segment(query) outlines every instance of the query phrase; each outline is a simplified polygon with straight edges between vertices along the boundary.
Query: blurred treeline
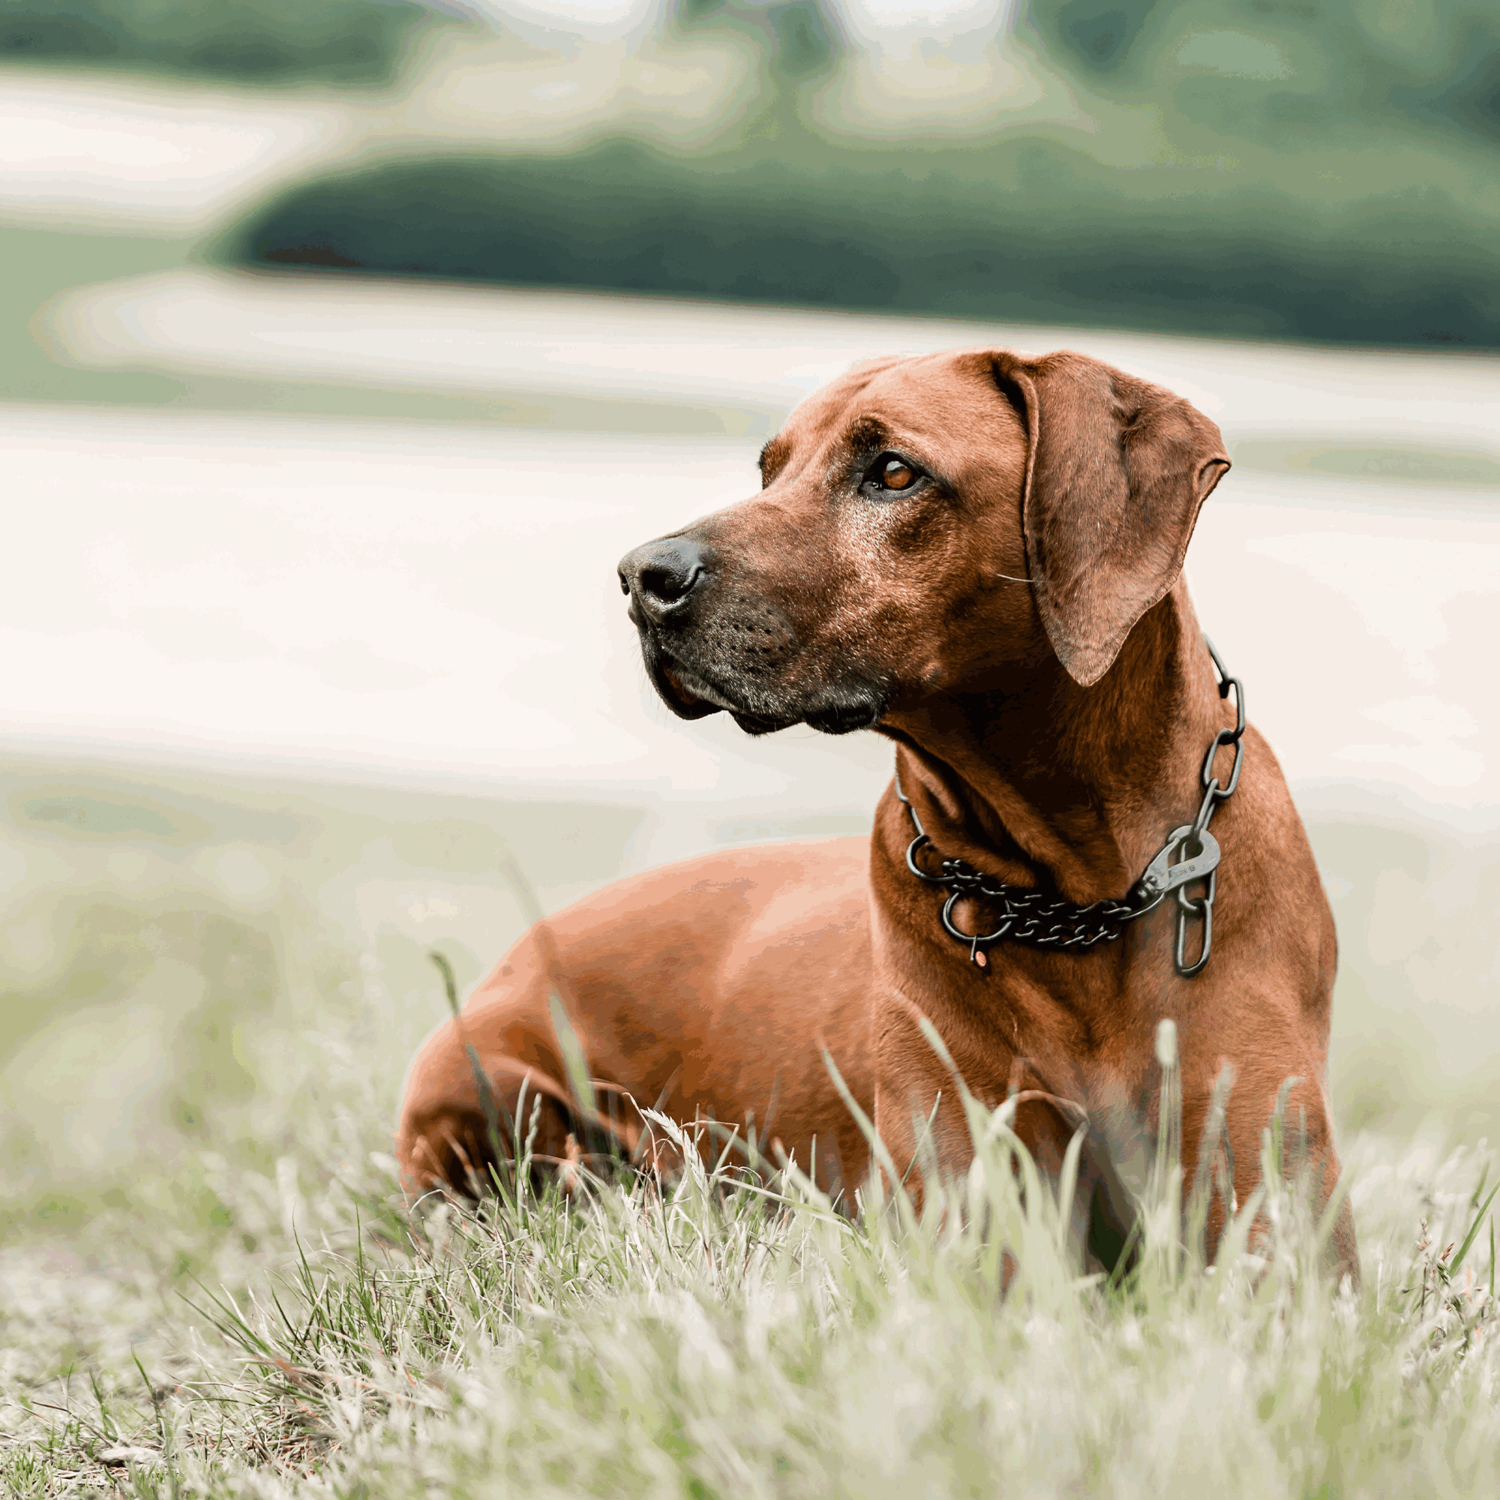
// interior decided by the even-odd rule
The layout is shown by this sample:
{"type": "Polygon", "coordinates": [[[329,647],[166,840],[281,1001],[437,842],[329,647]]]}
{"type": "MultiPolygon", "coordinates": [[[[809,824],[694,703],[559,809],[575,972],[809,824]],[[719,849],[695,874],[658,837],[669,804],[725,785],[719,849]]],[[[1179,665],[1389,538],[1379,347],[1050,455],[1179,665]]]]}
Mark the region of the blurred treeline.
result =
{"type": "Polygon", "coordinates": [[[434,13],[418,0],[159,0],[0,0],[0,58],[45,63],[91,64],[151,72],[175,72],[253,83],[318,80],[342,83],[366,83],[389,79],[398,69],[412,30],[434,13]]]}
{"type": "MultiPolygon", "coordinates": [[[[1494,0],[1022,0],[968,32],[880,34],[828,0],[671,0],[628,39],[662,63],[717,48],[736,59],[751,82],[705,104],[639,97],[574,129],[384,137],[331,173],[291,185],[218,240],[216,254],[233,262],[345,268],[395,274],[1287,338],[1364,342],[1500,344],[1500,9],[1494,0]],[[687,107],[706,111],[689,129],[660,122],[687,107]]],[[[270,76],[365,77],[400,66],[400,37],[436,14],[397,0],[7,0],[0,46],[17,51],[270,76]]],[[[534,19],[513,24],[520,64],[495,72],[494,91],[525,91],[541,64],[588,56],[534,19]]]]}

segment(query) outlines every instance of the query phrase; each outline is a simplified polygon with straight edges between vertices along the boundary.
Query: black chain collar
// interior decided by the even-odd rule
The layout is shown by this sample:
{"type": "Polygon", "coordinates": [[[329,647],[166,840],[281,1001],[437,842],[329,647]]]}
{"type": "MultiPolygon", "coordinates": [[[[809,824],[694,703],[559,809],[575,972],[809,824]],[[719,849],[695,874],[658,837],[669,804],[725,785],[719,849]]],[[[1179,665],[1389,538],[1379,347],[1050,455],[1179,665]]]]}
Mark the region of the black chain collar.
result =
{"type": "Polygon", "coordinates": [[[917,863],[921,851],[932,844],[896,775],[895,792],[909,813],[916,834],[906,850],[907,867],[918,879],[949,891],[939,917],[945,933],[969,947],[971,960],[982,969],[988,966],[987,948],[1003,939],[1042,949],[1087,952],[1101,942],[1117,940],[1127,925],[1151,911],[1174,891],[1178,905],[1173,965],[1182,977],[1200,974],[1210,957],[1219,845],[1207,829],[1216,807],[1235,793],[1244,756],[1245,704],[1242,683],[1229,675],[1211,642],[1204,636],[1218,679],[1219,698],[1235,695],[1236,727],[1218,730],[1206,754],[1201,773],[1204,795],[1193,823],[1176,828],[1127,895],[1120,900],[1102,899],[1084,907],[1044,892],[1013,887],[959,859],[942,859],[938,873],[929,873],[917,863]],[[963,932],[954,921],[954,908],[961,898],[978,896],[1001,905],[1001,918],[994,932],[973,934],[963,932]],[[1212,771],[1218,750],[1233,744],[1234,758],[1227,783],[1222,786],[1212,771]],[[1202,922],[1199,956],[1190,965],[1186,956],[1188,923],[1194,918],[1202,922]],[[1202,896],[1190,897],[1186,887],[1198,881],[1207,882],[1202,896]]]}

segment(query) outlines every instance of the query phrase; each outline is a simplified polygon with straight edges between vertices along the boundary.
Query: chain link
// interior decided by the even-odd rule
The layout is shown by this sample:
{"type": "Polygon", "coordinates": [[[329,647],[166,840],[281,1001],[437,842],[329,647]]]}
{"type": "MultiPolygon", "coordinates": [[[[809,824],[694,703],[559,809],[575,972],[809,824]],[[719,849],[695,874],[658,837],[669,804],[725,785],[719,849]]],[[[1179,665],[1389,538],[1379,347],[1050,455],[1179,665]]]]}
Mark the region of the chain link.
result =
{"type": "Polygon", "coordinates": [[[1210,956],[1219,846],[1207,828],[1218,806],[1232,796],[1238,784],[1244,756],[1245,704],[1242,682],[1228,674],[1210,640],[1205,636],[1222,700],[1235,693],[1236,727],[1218,731],[1206,754],[1200,778],[1204,793],[1194,822],[1176,829],[1123,900],[1102,899],[1085,906],[1044,892],[1013,887],[957,858],[942,858],[936,871],[922,868],[922,852],[934,847],[897,775],[894,790],[906,807],[916,833],[905,852],[908,870],[919,879],[948,891],[939,919],[945,933],[969,947],[971,961],[982,968],[988,967],[987,948],[1002,939],[1045,950],[1084,952],[1120,937],[1126,926],[1154,909],[1170,893],[1175,894],[1177,909],[1174,966],[1180,975],[1191,978],[1202,971],[1210,956]],[[998,925],[988,933],[965,933],[957,924],[953,913],[958,901],[978,897],[1000,906],[998,925]],[[1233,746],[1233,759],[1227,783],[1221,784],[1214,772],[1219,749],[1233,746]],[[1187,958],[1188,928],[1195,921],[1202,925],[1198,956],[1190,963],[1187,958]],[[1187,887],[1203,882],[1202,894],[1192,898],[1187,887]]]}

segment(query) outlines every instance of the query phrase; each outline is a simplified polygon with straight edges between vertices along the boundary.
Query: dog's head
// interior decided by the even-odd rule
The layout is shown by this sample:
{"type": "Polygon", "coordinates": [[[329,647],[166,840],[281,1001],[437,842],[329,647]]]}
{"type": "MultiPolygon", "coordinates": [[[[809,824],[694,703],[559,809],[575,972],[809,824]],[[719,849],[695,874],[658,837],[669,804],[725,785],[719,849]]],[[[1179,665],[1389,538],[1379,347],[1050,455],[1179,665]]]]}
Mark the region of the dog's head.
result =
{"type": "Polygon", "coordinates": [[[1030,358],[1003,351],[968,351],[864,364],[805,400],[763,451],[761,494],[631,551],[618,567],[649,674],[667,704],[688,719],[724,709],[753,734],[804,722],[830,733],[873,727],[885,713],[936,693],[976,689],[1010,669],[1055,657],[1078,683],[1089,686],[1105,674],[1133,626],[1174,585],[1201,505],[1229,464],[1217,426],[1169,392],[1073,352],[1030,358]]]}

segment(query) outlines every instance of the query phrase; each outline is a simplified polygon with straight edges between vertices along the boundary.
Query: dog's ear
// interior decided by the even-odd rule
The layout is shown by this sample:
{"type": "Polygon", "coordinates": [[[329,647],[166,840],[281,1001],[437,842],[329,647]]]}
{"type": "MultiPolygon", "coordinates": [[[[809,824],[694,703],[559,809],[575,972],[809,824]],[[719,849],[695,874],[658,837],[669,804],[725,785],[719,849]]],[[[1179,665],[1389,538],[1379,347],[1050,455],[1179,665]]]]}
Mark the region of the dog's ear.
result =
{"type": "Polygon", "coordinates": [[[1066,351],[1032,360],[1005,352],[993,356],[993,373],[1004,394],[1022,410],[1030,442],[1022,513],[1027,560],[1041,619],[1060,661],[1075,680],[1089,687],[1105,674],[1137,620],[1166,594],[1178,577],[1200,507],[1230,464],[1217,425],[1172,393],[1081,355],[1066,351]]]}

